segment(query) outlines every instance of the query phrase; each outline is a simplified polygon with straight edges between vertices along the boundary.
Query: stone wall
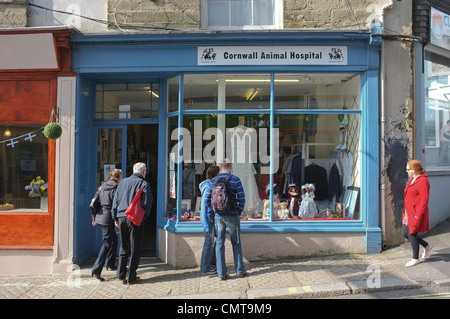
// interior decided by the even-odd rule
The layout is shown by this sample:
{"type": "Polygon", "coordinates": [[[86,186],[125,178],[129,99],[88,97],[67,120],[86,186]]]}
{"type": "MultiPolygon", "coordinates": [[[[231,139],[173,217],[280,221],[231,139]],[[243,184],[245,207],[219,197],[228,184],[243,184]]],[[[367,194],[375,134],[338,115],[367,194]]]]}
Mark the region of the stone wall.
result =
{"type": "Polygon", "coordinates": [[[27,26],[27,5],[26,1],[10,0],[11,1],[0,0],[0,28],[14,28],[23,27],[27,26]]]}

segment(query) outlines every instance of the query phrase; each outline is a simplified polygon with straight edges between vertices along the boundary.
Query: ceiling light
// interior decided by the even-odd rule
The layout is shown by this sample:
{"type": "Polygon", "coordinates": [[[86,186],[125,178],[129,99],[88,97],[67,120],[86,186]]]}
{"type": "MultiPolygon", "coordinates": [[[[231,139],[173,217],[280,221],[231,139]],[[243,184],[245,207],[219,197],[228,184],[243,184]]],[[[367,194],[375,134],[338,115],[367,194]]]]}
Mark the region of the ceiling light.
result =
{"type": "Polygon", "coordinates": [[[7,137],[11,137],[11,132],[9,128],[7,128],[4,133],[4,136],[7,137]]]}

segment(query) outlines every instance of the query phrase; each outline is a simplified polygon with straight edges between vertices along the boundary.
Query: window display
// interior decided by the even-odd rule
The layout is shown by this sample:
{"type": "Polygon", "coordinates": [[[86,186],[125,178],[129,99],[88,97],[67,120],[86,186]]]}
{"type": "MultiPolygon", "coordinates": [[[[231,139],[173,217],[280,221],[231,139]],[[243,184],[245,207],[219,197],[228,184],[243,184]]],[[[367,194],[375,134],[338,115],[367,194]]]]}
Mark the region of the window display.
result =
{"type": "Polygon", "coordinates": [[[450,126],[450,115],[449,117],[450,103],[448,100],[450,73],[450,59],[430,52],[426,52],[424,64],[425,84],[425,141],[426,145],[425,160],[426,164],[429,168],[450,169],[450,135],[447,133],[450,126]]]}
{"type": "MultiPolygon", "coordinates": [[[[360,76],[356,74],[273,74],[273,82],[270,75],[262,74],[260,79],[256,74],[250,75],[213,75],[184,75],[182,118],[168,117],[168,194],[167,217],[187,221],[199,220],[192,204],[178,213],[177,206],[186,202],[195,203],[201,195],[198,186],[205,178],[207,166],[220,163],[225,157],[232,162],[232,173],[241,179],[246,199],[244,211],[241,216],[241,221],[267,221],[280,222],[287,221],[360,219],[358,197],[352,203],[351,216],[349,208],[350,202],[344,200],[345,191],[351,187],[360,187],[360,76]],[[257,104],[249,103],[249,87],[258,92],[252,100],[257,104]],[[235,86],[225,79],[243,80],[240,86],[235,86]],[[272,208],[270,205],[272,192],[272,208]]],[[[169,93],[175,100],[175,90],[169,89],[169,93]]],[[[175,111],[171,102],[168,110],[175,111]]],[[[172,80],[173,88],[177,87],[172,80]]]]}
{"type": "Polygon", "coordinates": [[[30,211],[34,211],[38,210],[47,211],[48,207],[48,140],[42,132],[45,124],[41,125],[18,125],[0,126],[1,137],[0,142],[0,211],[5,212],[30,211]]]}

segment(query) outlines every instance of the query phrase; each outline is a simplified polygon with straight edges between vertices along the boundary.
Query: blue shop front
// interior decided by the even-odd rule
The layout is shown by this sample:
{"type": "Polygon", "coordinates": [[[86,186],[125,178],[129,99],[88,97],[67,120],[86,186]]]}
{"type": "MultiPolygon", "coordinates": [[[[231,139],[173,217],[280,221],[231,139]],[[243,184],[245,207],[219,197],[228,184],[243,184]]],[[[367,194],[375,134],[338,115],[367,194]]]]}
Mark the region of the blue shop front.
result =
{"type": "MultiPolygon", "coordinates": [[[[98,254],[102,235],[90,225],[88,202],[99,185],[105,181],[111,168],[121,168],[126,176],[130,176],[134,162],[142,161],[147,164],[149,181],[155,196],[151,216],[144,224],[143,256],[155,256],[175,266],[188,267],[199,265],[204,238],[199,213],[201,205],[199,183],[204,180],[206,169],[226,158],[232,161],[234,175],[240,176],[247,201],[240,221],[244,259],[248,261],[263,259],[336,253],[377,253],[381,251],[381,230],[379,226],[379,203],[378,68],[380,42],[366,32],[261,32],[107,35],[73,34],[73,67],[77,75],[75,170],[74,259],[80,261],[98,254]]],[[[232,249],[227,249],[227,259],[232,260],[232,249]]]]}

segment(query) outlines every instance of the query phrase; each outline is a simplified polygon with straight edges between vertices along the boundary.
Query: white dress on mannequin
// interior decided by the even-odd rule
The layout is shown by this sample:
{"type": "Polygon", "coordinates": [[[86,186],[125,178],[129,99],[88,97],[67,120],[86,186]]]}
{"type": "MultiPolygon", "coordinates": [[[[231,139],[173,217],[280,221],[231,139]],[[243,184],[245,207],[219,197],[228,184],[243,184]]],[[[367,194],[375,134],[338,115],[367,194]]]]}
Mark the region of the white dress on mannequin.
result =
{"type": "MultiPolygon", "coordinates": [[[[245,150],[244,158],[242,158],[242,154],[243,150],[238,148],[240,145],[235,140],[231,142],[232,150],[232,157],[230,158],[232,161],[232,174],[240,178],[245,194],[245,201],[244,212],[248,212],[252,213],[257,212],[263,212],[263,207],[262,200],[260,199],[257,185],[255,177],[256,171],[249,155],[248,149],[245,150]]],[[[240,117],[240,125],[238,126],[239,130],[234,130],[240,139],[247,128],[243,124],[240,117]]]]}

